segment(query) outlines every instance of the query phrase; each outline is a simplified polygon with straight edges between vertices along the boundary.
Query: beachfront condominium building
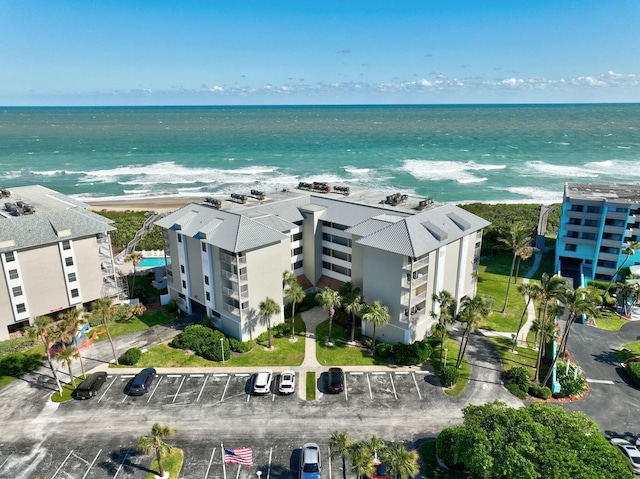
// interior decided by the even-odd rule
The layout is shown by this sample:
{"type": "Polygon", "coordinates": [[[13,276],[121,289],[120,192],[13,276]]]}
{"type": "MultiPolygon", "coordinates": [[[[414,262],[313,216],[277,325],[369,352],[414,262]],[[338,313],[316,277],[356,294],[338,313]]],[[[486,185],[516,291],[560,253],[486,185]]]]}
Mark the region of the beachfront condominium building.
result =
{"type": "MultiPolygon", "coordinates": [[[[272,326],[284,320],[283,271],[293,272],[307,291],[313,292],[328,286],[335,290],[348,281],[359,288],[367,304],[377,300],[390,309],[390,323],[375,332],[382,341],[410,343],[427,335],[439,306],[432,301],[433,294],[446,290],[458,301],[475,295],[476,279],[483,229],[488,222],[456,206],[437,203],[430,199],[414,199],[402,194],[382,194],[358,188],[330,187],[323,183],[301,183],[298,188],[267,194],[253,190],[248,194],[233,194],[229,200],[209,198],[204,203],[187,205],[155,223],[164,229],[169,293],[186,313],[199,312],[212,318],[220,329],[230,336],[243,340],[254,338],[267,329],[258,305],[268,297],[280,304],[282,313],[272,319],[272,326]]],[[[362,324],[363,334],[372,336],[372,325],[362,324]]]]}
{"type": "Polygon", "coordinates": [[[640,184],[596,184],[566,183],[556,245],[556,270],[564,277],[572,279],[575,287],[586,284],[590,280],[610,281],[622,266],[628,267],[640,264],[640,252],[628,248],[632,243],[640,241],[640,184]]]}
{"type": "Polygon", "coordinates": [[[41,186],[27,186],[0,190],[2,201],[0,212],[0,264],[2,272],[0,276],[0,340],[9,339],[11,334],[23,330],[36,316],[53,315],[73,307],[78,307],[102,297],[116,297],[118,292],[117,281],[114,270],[109,232],[115,229],[110,225],[112,221],[90,211],[84,203],[41,186]]]}

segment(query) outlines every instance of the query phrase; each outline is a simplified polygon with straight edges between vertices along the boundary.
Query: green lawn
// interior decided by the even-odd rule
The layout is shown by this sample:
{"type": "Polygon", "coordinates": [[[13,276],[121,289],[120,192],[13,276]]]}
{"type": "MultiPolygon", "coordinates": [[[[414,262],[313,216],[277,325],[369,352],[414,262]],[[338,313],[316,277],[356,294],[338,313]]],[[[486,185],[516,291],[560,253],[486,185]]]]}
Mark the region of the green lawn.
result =
{"type": "Polygon", "coordinates": [[[537,360],[537,351],[528,348],[516,347],[517,354],[511,352],[511,348],[513,343],[510,339],[503,337],[496,336],[490,338],[491,342],[495,345],[501,357],[503,366],[505,371],[517,366],[527,367],[531,377],[534,377],[535,373],[535,367],[537,360]]]}
{"type": "Polygon", "coordinates": [[[500,312],[503,306],[506,293],[510,262],[510,255],[500,255],[490,257],[491,266],[490,268],[486,265],[480,265],[479,269],[477,293],[495,297],[495,312],[480,325],[480,328],[494,331],[511,332],[517,331],[519,321],[526,304],[525,300],[523,295],[519,293],[517,288],[521,281],[519,278],[517,284],[512,282],[509,293],[508,303],[504,314],[500,312]],[[504,263],[508,263],[505,274],[504,263]],[[499,267],[501,262],[503,267],[499,267]],[[497,265],[493,265],[494,261],[497,265]]]}
{"type": "Polygon", "coordinates": [[[640,341],[636,341],[634,342],[626,343],[617,350],[615,354],[618,361],[621,362],[631,357],[640,356],[640,341]],[[623,349],[627,349],[629,351],[623,351],[623,349]]]}
{"type": "Polygon", "coordinates": [[[628,321],[618,316],[612,312],[608,310],[603,310],[600,317],[595,320],[596,325],[599,329],[615,331],[619,330],[622,326],[628,322],[628,321]]]}
{"type": "MultiPolygon", "coordinates": [[[[446,365],[451,366],[455,366],[460,348],[459,347],[459,343],[452,339],[447,339],[444,344],[446,350],[446,358],[443,353],[443,363],[440,362],[440,350],[439,341],[434,338],[433,342],[431,343],[434,349],[430,359],[430,363],[437,374],[445,364],[443,364],[446,359],[446,365]]],[[[445,393],[450,396],[457,396],[462,392],[468,383],[470,375],[470,367],[467,361],[466,357],[464,357],[459,370],[459,379],[455,386],[449,389],[445,389],[445,393]]]]}
{"type": "MultiPolygon", "coordinates": [[[[23,351],[29,358],[29,362],[32,368],[33,371],[43,365],[45,354],[44,347],[42,344],[38,344],[23,351]]],[[[0,388],[16,380],[18,378],[11,376],[5,376],[0,374],[0,388]]],[[[52,374],[49,368],[48,370],[48,374],[52,374]]]]}
{"type": "MultiPolygon", "coordinates": [[[[135,316],[130,320],[126,322],[117,322],[109,323],[109,331],[112,337],[116,337],[147,329],[157,325],[164,324],[176,319],[174,316],[166,312],[162,307],[158,309],[148,309],[144,314],[139,317],[135,316]]],[[[91,337],[95,331],[100,334],[95,342],[102,341],[108,339],[106,332],[101,334],[99,333],[105,329],[101,324],[92,328],[87,332],[87,336],[91,337]]]]}
{"type": "Polygon", "coordinates": [[[345,340],[349,333],[341,326],[334,323],[332,327],[332,333],[333,347],[326,344],[328,337],[328,321],[325,321],[316,327],[316,356],[318,361],[321,365],[340,366],[356,365],[360,366],[379,365],[388,365],[388,362],[377,356],[371,355],[367,350],[348,345],[345,340]]]}
{"type": "MultiPolygon", "coordinates": [[[[167,453],[162,456],[162,463],[164,471],[169,473],[169,479],[178,479],[184,460],[184,453],[182,449],[173,447],[170,453],[167,453]]],[[[156,473],[158,470],[158,466],[157,459],[155,459],[155,452],[154,455],[154,459],[150,467],[150,472],[147,472],[146,479],[157,479],[158,477],[156,473]]]]}
{"type": "Polygon", "coordinates": [[[256,344],[250,352],[235,356],[224,362],[210,361],[195,355],[187,355],[184,350],[172,348],[165,343],[151,348],[145,352],[136,367],[232,367],[253,366],[257,367],[266,366],[299,366],[304,359],[305,345],[305,325],[300,316],[296,314],[295,326],[297,342],[290,342],[289,336],[278,338],[272,338],[273,350],[266,350],[266,344],[256,344]]]}
{"type": "Polygon", "coordinates": [[[316,399],[316,386],[315,371],[306,371],[306,400],[312,401],[316,399]]]}
{"type": "Polygon", "coordinates": [[[66,383],[62,384],[62,397],[59,392],[60,391],[56,391],[52,394],[51,399],[54,403],[59,403],[67,401],[75,398],[75,393],[74,395],[76,389],[84,379],[84,376],[74,378],[74,383],[66,383]]]}

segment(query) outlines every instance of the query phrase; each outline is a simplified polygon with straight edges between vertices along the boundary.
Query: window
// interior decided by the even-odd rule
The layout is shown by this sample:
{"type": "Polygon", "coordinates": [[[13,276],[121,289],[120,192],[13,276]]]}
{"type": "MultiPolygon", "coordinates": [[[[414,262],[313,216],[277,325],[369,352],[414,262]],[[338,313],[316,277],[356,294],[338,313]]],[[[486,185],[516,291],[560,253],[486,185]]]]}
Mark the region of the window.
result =
{"type": "Polygon", "coordinates": [[[71,292],[71,296],[72,298],[76,298],[79,297],[79,290],[77,289],[72,289],[71,292]]]}
{"type": "Polygon", "coordinates": [[[204,283],[207,285],[209,285],[209,278],[206,274],[204,277],[204,283]]]}
{"type": "Polygon", "coordinates": [[[19,303],[21,304],[17,304],[16,307],[17,313],[22,313],[26,312],[26,305],[23,303],[19,303]]]}
{"type": "Polygon", "coordinates": [[[293,269],[295,270],[299,269],[303,267],[303,261],[299,261],[295,263],[294,262],[293,269]]]}
{"type": "Polygon", "coordinates": [[[565,250],[568,251],[576,251],[577,249],[577,245],[573,244],[569,244],[565,245],[565,250]]]}
{"type": "Polygon", "coordinates": [[[15,261],[15,257],[14,252],[8,252],[6,253],[5,254],[5,261],[8,262],[6,263],[15,261]]]}
{"type": "Polygon", "coordinates": [[[9,270],[9,278],[12,279],[18,279],[19,276],[18,273],[17,269],[11,269],[13,270],[9,270]]]}
{"type": "Polygon", "coordinates": [[[302,247],[297,247],[299,248],[295,248],[292,253],[293,255],[297,255],[302,254],[303,250],[302,247]]]}
{"type": "Polygon", "coordinates": [[[208,292],[205,292],[206,300],[209,301],[211,300],[210,292],[206,291],[208,292]]]}
{"type": "Polygon", "coordinates": [[[302,233],[300,232],[293,235],[292,241],[298,241],[302,239],[302,233]]]}
{"type": "Polygon", "coordinates": [[[322,254],[325,255],[330,256],[331,254],[331,249],[327,248],[328,247],[323,247],[322,250],[322,254]]]}
{"type": "Polygon", "coordinates": [[[182,284],[183,289],[186,289],[187,288],[187,284],[185,280],[184,281],[183,279],[182,284]]]}
{"type": "Polygon", "coordinates": [[[74,264],[73,258],[71,257],[67,257],[66,259],[65,257],[65,262],[66,266],[73,266],[74,264]]]}
{"type": "Polygon", "coordinates": [[[185,300],[186,298],[186,296],[182,293],[178,293],[179,298],[182,298],[180,299],[185,300]]]}
{"type": "Polygon", "coordinates": [[[66,240],[62,242],[62,249],[65,250],[69,250],[71,249],[70,242],[67,240],[66,240]]]}
{"type": "Polygon", "coordinates": [[[185,267],[184,265],[180,265],[181,273],[184,274],[185,274],[185,267]]]}
{"type": "Polygon", "coordinates": [[[206,252],[207,250],[207,248],[206,243],[202,243],[201,248],[202,248],[202,252],[206,252]]]}
{"type": "Polygon", "coordinates": [[[332,256],[336,258],[344,261],[351,262],[351,255],[337,250],[333,250],[332,255],[332,256]]]}
{"type": "Polygon", "coordinates": [[[68,274],[68,282],[75,282],[77,280],[76,273],[74,272],[68,274]]]}
{"type": "Polygon", "coordinates": [[[182,235],[180,234],[178,234],[177,237],[179,243],[183,242],[182,241],[182,235]]]}
{"type": "Polygon", "coordinates": [[[331,268],[331,263],[324,261],[323,260],[322,265],[323,269],[327,269],[330,270],[331,268]]]}
{"type": "Polygon", "coordinates": [[[23,294],[22,288],[21,286],[17,286],[12,288],[12,292],[14,297],[22,296],[23,294]]]}

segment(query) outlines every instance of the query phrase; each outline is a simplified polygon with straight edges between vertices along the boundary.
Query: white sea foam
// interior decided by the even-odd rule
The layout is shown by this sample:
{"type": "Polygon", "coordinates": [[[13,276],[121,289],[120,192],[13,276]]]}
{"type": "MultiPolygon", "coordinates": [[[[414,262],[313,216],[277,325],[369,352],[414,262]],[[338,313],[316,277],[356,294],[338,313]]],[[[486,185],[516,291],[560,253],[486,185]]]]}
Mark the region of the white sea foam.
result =
{"type": "Polygon", "coordinates": [[[370,168],[359,168],[351,166],[343,166],[342,169],[351,174],[358,175],[362,175],[367,174],[370,172],[370,168]]]}
{"type": "Polygon", "coordinates": [[[486,181],[488,178],[475,176],[472,172],[480,171],[499,170],[507,167],[503,164],[479,164],[472,161],[465,162],[420,160],[412,159],[404,161],[401,170],[410,174],[419,180],[444,181],[455,181],[462,184],[475,183],[486,181]]]}
{"type": "Polygon", "coordinates": [[[572,178],[594,178],[598,177],[598,172],[591,171],[583,166],[554,165],[543,161],[530,161],[525,164],[525,168],[521,171],[523,175],[531,175],[532,173],[536,176],[562,177],[568,180],[572,178]]]}
{"type": "Polygon", "coordinates": [[[562,201],[563,191],[549,190],[543,188],[531,187],[507,187],[505,188],[495,187],[491,189],[502,191],[506,191],[510,193],[523,196],[524,198],[520,200],[514,199],[509,199],[502,202],[504,203],[527,203],[548,204],[561,203],[562,201]]]}

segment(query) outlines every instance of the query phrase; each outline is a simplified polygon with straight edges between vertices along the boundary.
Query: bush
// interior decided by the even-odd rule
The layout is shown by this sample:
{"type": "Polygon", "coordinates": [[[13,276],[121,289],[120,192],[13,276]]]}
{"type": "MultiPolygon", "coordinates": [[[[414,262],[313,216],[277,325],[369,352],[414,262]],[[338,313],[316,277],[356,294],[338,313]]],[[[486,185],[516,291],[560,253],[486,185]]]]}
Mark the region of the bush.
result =
{"type": "Polygon", "coordinates": [[[192,325],[186,327],[184,331],[174,338],[169,345],[175,348],[193,350],[197,355],[209,360],[218,361],[222,361],[222,351],[224,351],[224,359],[229,359],[231,355],[229,347],[229,341],[226,341],[224,334],[219,331],[215,331],[201,325],[192,325]]]}
{"type": "Polygon", "coordinates": [[[248,341],[246,342],[242,342],[234,338],[229,338],[229,345],[231,350],[240,353],[245,353],[250,351],[253,347],[253,343],[248,341]]]}
{"type": "Polygon", "coordinates": [[[35,344],[35,341],[27,336],[22,336],[17,338],[3,341],[0,341],[0,357],[6,354],[13,352],[20,352],[30,348],[35,344]]]}
{"type": "Polygon", "coordinates": [[[557,370],[557,380],[560,384],[561,388],[560,395],[566,397],[575,397],[586,391],[587,387],[586,381],[582,375],[577,375],[575,380],[573,377],[573,373],[565,374],[563,370],[557,370]]]}
{"type": "Polygon", "coordinates": [[[138,348],[133,347],[129,349],[120,357],[119,362],[124,365],[132,366],[138,363],[142,355],[142,351],[138,348]]]}
{"type": "Polygon", "coordinates": [[[404,365],[416,365],[421,364],[428,360],[432,350],[427,341],[423,340],[421,341],[417,341],[409,345],[401,343],[396,343],[393,347],[394,356],[397,364],[404,365]]]}
{"type": "Polygon", "coordinates": [[[640,387],[640,362],[631,362],[627,364],[625,369],[626,373],[629,377],[632,382],[638,387],[640,387]]]}
{"type": "Polygon", "coordinates": [[[272,327],[272,335],[275,337],[282,337],[286,335],[289,335],[291,330],[290,323],[286,322],[282,322],[284,323],[281,323],[276,326],[272,327]]]}
{"type": "Polygon", "coordinates": [[[214,321],[209,317],[204,317],[202,321],[202,324],[203,326],[213,330],[214,329],[216,329],[214,321]]]}
{"type": "Polygon", "coordinates": [[[504,373],[504,380],[505,384],[516,384],[521,390],[527,391],[529,387],[530,382],[530,378],[527,369],[523,367],[518,366],[512,368],[508,370],[504,373]]]}
{"type": "Polygon", "coordinates": [[[37,355],[32,355],[22,352],[14,352],[8,354],[1,359],[0,360],[0,375],[5,376],[20,376],[33,370],[41,366],[43,362],[35,356],[37,355]]]}
{"type": "Polygon", "coordinates": [[[453,366],[447,366],[440,371],[439,376],[442,386],[448,388],[453,386],[458,383],[459,377],[459,373],[458,369],[453,366]]]}
{"type": "Polygon", "coordinates": [[[438,457],[446,467],[451,468],[455,467],[454,459],[452,453],[455,427],[451,427],[443,430],[436,438],[436,453],[438,457]]]}
{"type": "Polygon", "coordinates": [[[392,345],[388,343],[381,342],[376,344],[376,353],[379,357],[383,358],[387,358],[391,356],[393,353],[393,345],[392,345]]]}
{"type": "Polygon", "coordinates": [[[550,389],[547,387],[543,387],[537,384],[531,384],[528,391],[530,395],[538,398],[546,400],[550,398],[552,394],[550,389]]]}
{"type": "Polygon", "coordinates": [[[523,400],[525,400],[526,399],[528,395],[528,391],[526,390],[521,389],[517,384],[513,383],[505,383],[505,388],[515,396],[523,400]]]}

